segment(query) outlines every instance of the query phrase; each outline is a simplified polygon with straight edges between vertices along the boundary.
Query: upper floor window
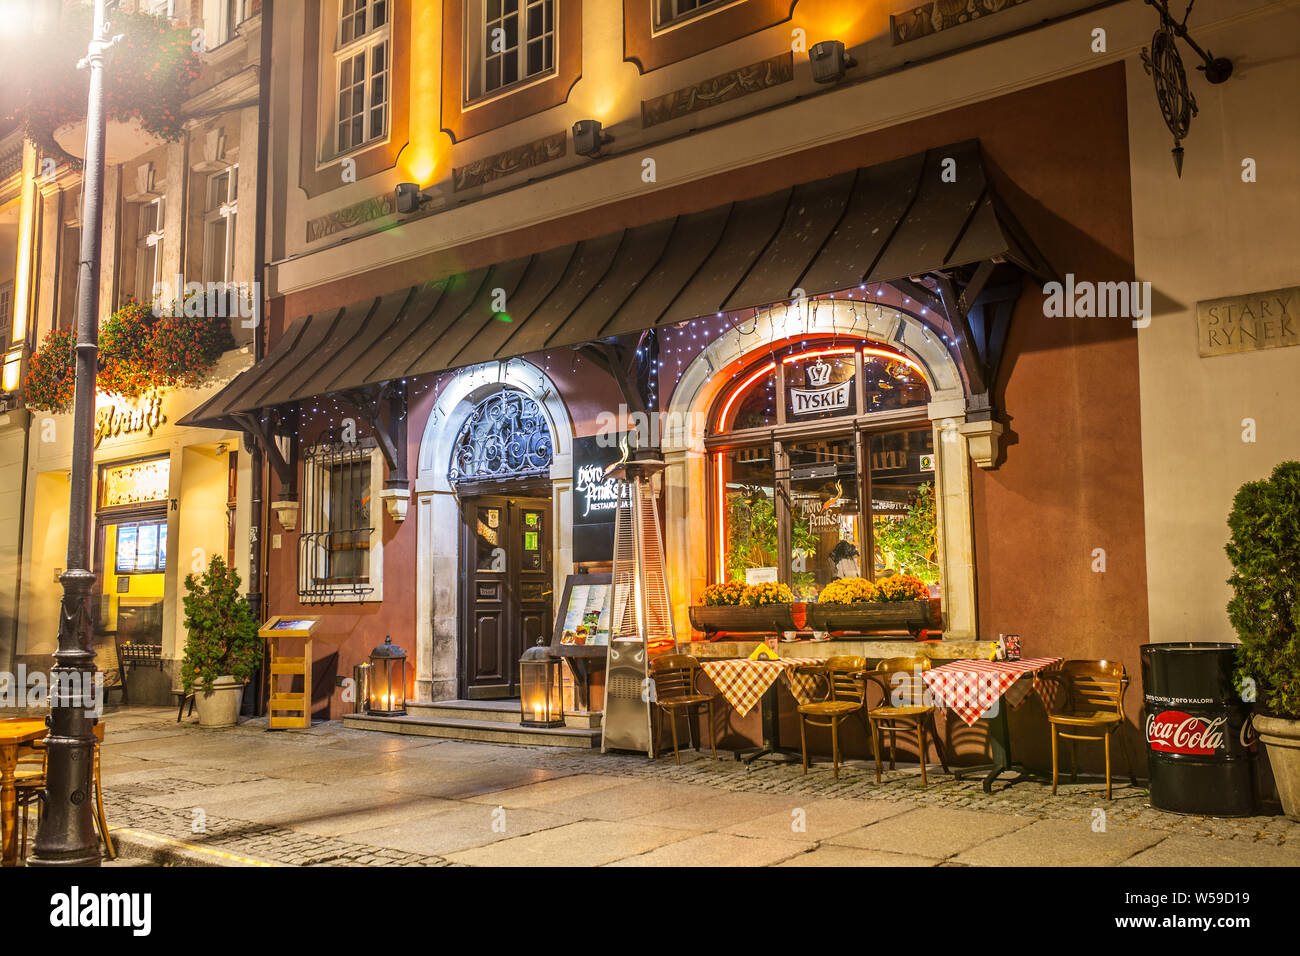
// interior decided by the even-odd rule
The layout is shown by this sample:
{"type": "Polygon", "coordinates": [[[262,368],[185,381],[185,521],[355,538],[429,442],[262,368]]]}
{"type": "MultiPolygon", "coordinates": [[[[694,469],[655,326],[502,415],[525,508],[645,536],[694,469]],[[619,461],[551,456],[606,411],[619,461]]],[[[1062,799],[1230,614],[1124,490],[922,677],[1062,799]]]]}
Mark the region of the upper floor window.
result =
{"type": "Polygon", "coordinates": [[[137,268],[136,296],[142,300],[152,298],[156,284],[160,283],[162,278],[165,204],[165,197],[160,197],[151,201],[140,204],[137,234],[136,264],[137,268]]]}
{"type": "Polygon", "coordinates": [[[388,127],[390,52],[390,3],[386,0],[339,0],[339,26],[335,47],[336,102],[335,131],[335,150],[339,155],[386,136],[388,127]]]}
{"type": "Polygon", "coordinates": [[[698,13],[710,11],[728,4],[736,0],[656,0],[656,25],[664,26],[692,16],[698,13]]]}
{"type": "Polygon", "coordinates": [[[175,12],[176,0],[149,0],[145,7],[145,12],[155,16],[164,16],[170,19],[175,17],[175,12]]]}
{"type": "Polygon", "coordinates": [[[555,66],[555,0],[469,0],[466,18],[466,99],[473,99],[552,72],[555,66]]]}
{"type": "Polygon", "coordinates": [[[209,177],[207,208],[205,212],[205,282],[234,282],[235,230],[238,198],[237,194],[238,166],[233,166],[209,177]]]}
{"type": "Polygon", "coordinates": [[[7,345],[12,324],[14,283],[11,281],[0,283],[0,345],[7,345]]]}

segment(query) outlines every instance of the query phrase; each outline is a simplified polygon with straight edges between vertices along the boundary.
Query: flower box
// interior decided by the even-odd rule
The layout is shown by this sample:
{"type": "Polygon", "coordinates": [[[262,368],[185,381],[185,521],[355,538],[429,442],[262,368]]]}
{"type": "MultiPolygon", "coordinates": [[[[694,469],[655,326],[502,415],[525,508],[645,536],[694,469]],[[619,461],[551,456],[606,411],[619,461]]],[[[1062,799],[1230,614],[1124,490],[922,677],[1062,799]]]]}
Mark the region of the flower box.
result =
{"type": "Polygon", "coordinates": [[[807,624],[809,628],[820,631],[873,631],[906,629],[914,635],[922,629],[935,627],[938,622],[931,599],[912,601],[886,602],[866,602],[854,604],[830,604],[816,603],[807,605],[807,624]]]}
{"type": "Polygon", "coordinates": [[[793,605],[787,604],[768,604],[759,606],[739,605],[705,606],[697,605],[689,607],[689,619],[694,629],[710,634],[718,632],[749,633],[774,633],[797,630],[794,617],[793,605]]]}

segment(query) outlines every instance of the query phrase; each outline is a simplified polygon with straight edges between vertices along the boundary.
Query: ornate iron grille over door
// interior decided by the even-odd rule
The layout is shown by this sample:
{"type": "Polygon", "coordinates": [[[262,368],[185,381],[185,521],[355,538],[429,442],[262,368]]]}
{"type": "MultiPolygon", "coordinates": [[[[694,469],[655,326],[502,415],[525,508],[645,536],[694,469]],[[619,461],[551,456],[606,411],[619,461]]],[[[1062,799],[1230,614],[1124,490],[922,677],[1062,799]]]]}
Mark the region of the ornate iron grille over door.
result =
{"type": "Polygon", "coordinates": [[[303,603],[320,603],[365,596],[374,590],[371,584],[372,492],[371,484],[373,441],[328,441],[311,448],[304,459],[304,520],[298,543],[299,597],[303,603]]]}
{"type": "Polygon", "coordinates": [[[549,474],[553,456],[552,438],[545,418],[537,404],[521,392],[504,389],[480,402],[469,415],[455,444],[449,470],[449,479],[452,483],[539,476],[549,474]]]}

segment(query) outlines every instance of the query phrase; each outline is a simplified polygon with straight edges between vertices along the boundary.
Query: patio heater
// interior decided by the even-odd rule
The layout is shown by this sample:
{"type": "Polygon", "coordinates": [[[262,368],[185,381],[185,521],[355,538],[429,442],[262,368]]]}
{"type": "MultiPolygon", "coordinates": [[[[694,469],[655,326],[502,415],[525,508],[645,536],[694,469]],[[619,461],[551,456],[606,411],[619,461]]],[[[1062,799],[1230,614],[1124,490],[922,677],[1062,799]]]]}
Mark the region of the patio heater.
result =
{"type": "Polygon", "coordinates": [[[650,479],[666,467],[660,460],[624,460],[611,467],[608,473],[620,481],[615,524],[610,635],[607,660],[606,695],[602,737],[602,753],[612,749],[641,751],[655,757],[652,727],[653,688],[649,679],[649,661],[659,654],[673,652],[676,643],[666,580],[664,548],[657,506],[650,487],[650,479]]]}

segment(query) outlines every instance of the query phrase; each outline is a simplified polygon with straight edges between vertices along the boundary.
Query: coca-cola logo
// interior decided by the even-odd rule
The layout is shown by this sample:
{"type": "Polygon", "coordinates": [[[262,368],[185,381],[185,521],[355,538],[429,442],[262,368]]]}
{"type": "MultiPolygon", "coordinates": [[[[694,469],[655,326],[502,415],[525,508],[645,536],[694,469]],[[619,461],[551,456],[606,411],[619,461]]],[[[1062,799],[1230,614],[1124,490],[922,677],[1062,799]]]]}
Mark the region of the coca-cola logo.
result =
{"type": "Polygon", "coordinates": [[[1147,741],[1152,750],[1163,752],[1192,755],[1215,755],[1224,744],[1224,734],[1221,729],[1227,720],[1226,716],[1217,718],[1207,723],[1201,719],[1179,711],[1163,711],[1160,715],[1148,714],[1146,724],[1147,741]]]}

